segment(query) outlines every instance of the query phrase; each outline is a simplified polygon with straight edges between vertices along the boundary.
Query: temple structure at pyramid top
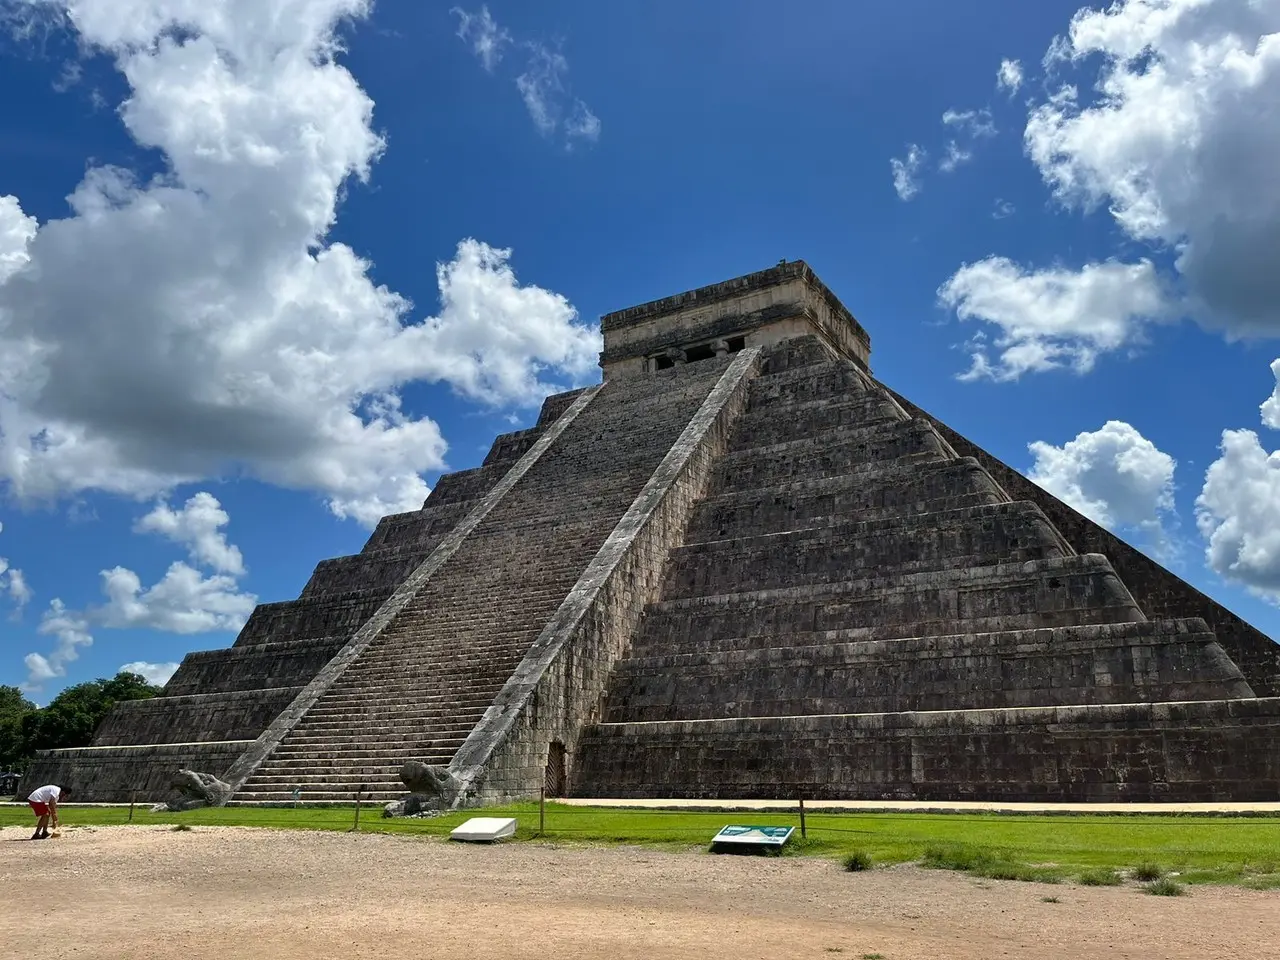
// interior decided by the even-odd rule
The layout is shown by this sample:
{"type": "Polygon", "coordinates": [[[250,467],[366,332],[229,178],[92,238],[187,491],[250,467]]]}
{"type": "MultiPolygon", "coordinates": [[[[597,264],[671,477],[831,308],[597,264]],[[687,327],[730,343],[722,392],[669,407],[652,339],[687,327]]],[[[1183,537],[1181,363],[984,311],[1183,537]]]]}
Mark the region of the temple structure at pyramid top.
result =
{"type": "Polygon", "coordinates": [[[482,465],[443,476],[420,510],[383,518],[359,554],[320,561],[298,599],[259,605],[230,648],[189,653],[159,698],[116,705],[89,747],[42,753],[30,779],[69,784],[83,800],[161,799],[176,782],[213,803],[346,802],[356,797],[451,806],[538,795],[590,797],[1120,801],[1271,800],[1280,792],[1280,645],[873,377],[868,333],[802,261],[772,268],[603,316],[602,383],[548,397],[534,426],[497,437],[482,465]]]}
{"type": "Polygon", "coordinates": [[[815,336],[835,354],[851,359],[869,371],[870,336],[804,261],[782,262],[772,268],[607,314],[600,320],[605,346],[600,360],[606,379],[639,375],[731,353],[750,347],[770,347],[796,337],[815,336]]]}

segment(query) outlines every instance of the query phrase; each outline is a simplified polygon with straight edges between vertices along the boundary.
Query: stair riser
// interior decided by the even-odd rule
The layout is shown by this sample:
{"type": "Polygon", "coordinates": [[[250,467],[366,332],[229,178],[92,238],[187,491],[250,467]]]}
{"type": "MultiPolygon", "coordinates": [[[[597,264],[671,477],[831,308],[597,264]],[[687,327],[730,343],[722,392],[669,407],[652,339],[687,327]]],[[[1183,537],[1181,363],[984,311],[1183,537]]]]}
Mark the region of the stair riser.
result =
{"type": "Polygon", "coordinates": [[[886,519],[1004,501],[1008,499],[974,462],[937,460],[928,465],[877,471],[878,475],[844,477],[808,484],[783,485],[708,499],[695,509],[686,542],[691,543],[796,530],[834,518],[852,522],[886,519]]]}
{"type": "Polygon", "coordinates": [[[946,453],[938,437],[927,425],[914,421],[896,428],[893,433],[886,433],[861,442],[820,443],[816,441],[798,444],[772,452],[759,452],[757,456],[738,458],[725,462],[717,472],[713,488],[719,493],[752,490],[786,482],[832,477],[858,470],[879,470],[884,463],[910,457],[945,457],[946,453]]]}
{"type": "Polygon", "coordinates": [[[779,650],[656,657],[624,661],[616,671],[608,703],[607,722],[640,722],[843,713],[879,713],[1109,703],[1228,699],[1253,695],[1245,681],[1210,633],[1191,637],[1154,628],[1107,640],[1095,630],[1074,628],[1013,634],[827,645],[798,651],[779,650]]]}
{"type": "Polygon", "coordinates": [[[724,541],[687,547],[673,552],[665,583],[664,598],[672,599],[848,580],[866,571],[907,573],[1062,557],[1063,549],[1055,531],[1039,511],[1025,504],[1009,504],[994,511],[963,511],[948,515],[924,516],[919,524],[896,525],[884,530],[871,525],[864,529],[832,528],[789,536],[759,537],[744,541],[724,541]]]}
{"type": "Polygon", "coordinates": [[[833,585],[827,596],[813,597],[810,589],[800,588],[771,595],[746,594],[719,598],[699,604],[673,607],[665,604],[649,608],[643,624],[640,645],[686,642],[876,626],[883,632],[880,638],[891,638],[894,625],[910,626],[924,635],[1120,622],[1145,619],[1112,571],[1050,572],[989,582],[967,582],[948,579],[945,573],[926,575],[937,579],[937,585],[921,584],[905,587],[879,582],[854,584],[843,594],[833,585]]]}
{"type": "Polygon", "coordinates": [[[823,401],[791,405],[773,404],[745,416],[739,423],[730,446],[731,451],[784,442],[809,437],[816,437],[826,432],[844,428],[869,426],[903,419],[903,414],[886,396],[867,396],[854,403],[831,403],[823,401]]]}

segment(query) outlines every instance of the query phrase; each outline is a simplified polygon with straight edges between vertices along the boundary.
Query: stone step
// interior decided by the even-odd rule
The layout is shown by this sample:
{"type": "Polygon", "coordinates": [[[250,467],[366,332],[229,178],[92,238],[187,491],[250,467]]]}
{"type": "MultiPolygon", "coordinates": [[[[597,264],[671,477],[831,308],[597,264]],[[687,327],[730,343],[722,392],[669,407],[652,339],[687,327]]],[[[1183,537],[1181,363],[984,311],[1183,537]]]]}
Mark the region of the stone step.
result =
{"type": "Polygon", "coordinates": [[[726,492],[708,497],[694,510],[685,543],[771,533],[838,522],[872,520],[1009,500],[973,458],[950,460],[934,457],[925,460],[916,457],[874,465],[832,477],[780,482],[757,488],[726,492]]]}
{"type": "Polygon", "coordinates": [[[469,513],[477,501],[473,500],[461,500],[450,503],[436,502],[429,496],[421,510],[383,517],[361,550],[361,554],[375,554],[381,551],[415,549],[418,544],[437,543],[469,513]]]}
{"type": "Polygon", "coordinates": [[[834,358],[834,354],[815,336],[808,335],[787,340],[771,346],[763,353],[759,379],[774,376],[787,371],[799,369],[812,364],[829,364],[834,358]]]}
{"type": "MultiPolygon", "coordinates": [[[[312,790],[319,787],[351,784],[352,789],[361,782],[368,784],[394,784],[399,782],[399,765],[382,765],[374,767],[333,769],[319,766],[293,768],[286,774],[264,776],[260,775],[254,778],[253,786],[256,791],[289,790],[301,784],[312,790]]],[[[402,783],[400,789],[405,789],[402,783]]]]}
{"type": "Polygon", "coordinates": [[[1254,694],[1203,620],[1172,620],[875,641],[833,642],[819,645],[678,652],[626,658],[617,665],[607,698],[607,722],[641,722],[734,717],[880,712],[1243,698],[1254,694]]]}
{"type": "Polygon", "coordinates": [[[277,777],[297,773],[312,771],[328,774],[336,769],[350,770],[362,776],[367,776],[380,771],[389,777],[397,776],[402,762],[393,759],[389,757],[358,760],[325,756],[305,757],[296,757],[284,759],[273,758],[259,770],[258,777],[267,776],[277,777]]]}
{"type": "MultiPolygon", "coordinates": [[[[367,697],[417,702],[421,697],[426,703],[453,696],[464,696],[468,699],[492,695],[509,677],[522,658],[515,654],[493,664],[492,670],[486,665],[484,674],[478,665],[468,672],[463,665],[454,665],[443,659],[420,658],[407,662],[403,673],[371,676],[363,675],[356,678],[345,678],[330,690],[335,702],[345,702],[367,697]]],[[[329,702],[327,697],[320,702],[326,706],[329,702]]]]}
{"type": "Polygon", "coordinates": [[[322,753],[336,755],[346,755],[354,750],[359,755],[384,753],[389,750],[411,750],[417,746],[430,746],[435,749],[441,749],[450,744],[456,745],[465,740],[476,724],[462,724],[462,726],[436,728],[432,727],[391,727],[384,730],[370,730],[354,727],[346,733],[317,732],[309,733],[301,726],[296,728],[297,736],[282,742],[271,756],[282,759],[292,755],[322,753]]]}
{"type": "Polygon", "coordinates": [[[286,757],[296,753],[311,753],[322,751],[335,755],[353,751],[378,753],[385,750],[397,750],[417,744],[434,744],[440,746],[461,743],[469,734],[474,725],[464,725],[437,729],[433,724],[397,726],[393,724],[379,725],[353,725],[345,734],[329,731],[309,731],[301,726],[295,728],[296,737],[291,735],[276,748],[273,757],[286,757]]]}
{"type": "Polygon", "coordinates": [[[400,749],[367,750],[348,745],[326,750],[290,751],[270,760],[259,767],[252,778],[274,776],[287,767],[279,765],[298,760],[314,765],[325,762],[325,766],[333,769],[365,767],[372,764],[399,764],[409,759],[428,760],[432,763],[447,763],[462,745],[461,739],[446,742],[423,741],[405,745],[400,749]]]}
{"type": "Polygon", "coordinates": [[[1239,802],[1272,800],[1280,789],[1280,697],[1227,700],[824,715],[595,725],[584,730],[576,750],[571,796],[600,798],[687,797],[722,799],[806,797],[809,801],[874,799],[1096,802],[1239,802]]]}
{"type": "Polygon", "coordinates": [[[334,720],[312,721],[308,717],[295,728],[289,740],[292,745],[324,742],[346,742],[360,735],[376,735],[381,742],[389,743],[421,738],[424,733],[433,736],[469,733],[482,714],[479,710],[469,716],[461,712],[442,712],[434,716],[424,717],[407,717],[400,715],[389,715],[378,717],[353,717],[344,723],[334,720]]]}
{"type": "Polygon", "coordinates": [[[273,758],[262,765],[254,777],[280,775],[280,771],[289,769],[289,765],[316,766],[322,765],[329,769],[362,768],[373,765],[394,765],[398,768],[404,761],[411,758],[428,760],[432,762],[445,762],[455,754],[462,741],[455,739],[446,742],[424,741],[405,745],[401,747],[375,750],[346,745],[327,750],[292,751],[273,758]]]}
{"type": "MultiPolygon", "coordinates": [[[[292,807],[294,803],[291,792],[273,791],[269,792],[245,791],[236,794],[236,799],[228,802],[229,806],[251,807],[259,806],[292,807]]],[[[349,792],[334,790],[303,790],[299,802],[344,804],[355,802],[355,786],[349,792]]],[[[407,794],[407,790],[401,783],[396,790],[390,784],[378,784],[376,789],[364,794],[363,801],[372,805],[387,803],[401,799],[407,794]]]]}
{"type": "Polygon", "coordinates": [[[509,469],[509,464],[498,463],[446,474],[438,478],[430,496],[425,503],[429,503],[433,498],[439,503],[446,503],[456,500],[478,500],[484,496],[505,476],[509,469]]]}
{"type": "Polygon", "coordinates": [[[341,686],[335,684],[334,694],[356,683],[363,687],[385,679],[401,679],[416,684],[434,677],[440,682],[432,684],[422,683],[423,694],[458,688],[455,671],[461,671],[467,676],[481,682],[485,677],[505,679],[510,667],[519,662],[525,650],[540,631],[531,629],[526,636],[504,649],[481,660],[469,659],[455,659],[448,653],[416,649],[396,658],[404,667],[398,672],[372,665],[341,679],[341,686]],[[486,675],[478,674],[485,669],[486,675]]]}
{"type": "Polygon", "coordinates": [[[390,595],[390,591],[361,591],[319,598],[309,598],[270,604],[260,604],[253,612],[237,638],[236,645],[240,646],[265,641],[280,641],[328,636],[350,636],[367,620],[390,595]]]}
{"type": "Polygon", "coordinates": [[[773,406],[784,407],[799,402],[863,395],[877,390],[871,381],[850,362],[839,359],[831,359],[756,378],[750,386],[748,409],[752,413],[773,406]]]}
{"type": "MultiPolygon", "coordinates": [[[[321,713],[348,713],[355,714],[380,712],[403,705],[406,701],[401,697],[384,697],[371,692],[357,696],[325,695],[309,713],[308,717],[317,716],[321,713]]],[[[493,698],[483,693],[444,692],[414,697],[412,702],[415,707],[427,710],[436,705],[452,709],[466,708],[483,710],[493,698]]]]}
{"type": "Polygon", "coordinates": [[[731,451],[760,447],[793,440],[815,437],[833,430],[855,427],[864,427],[906,419],[904,413],[886,394],[869,393],[845,398],[825,398],[795,402],[784,405],[771,404],[743,415],[736,424],[730,444],[731,451]]]}
{"type": "Polygon", "coordinates": [[[710,640],[875,626],[881,629],[880,639],[955,633],[957,627],[967,632],[1142,620],[1146,619],[1103,555],[1083,555],[1011,564],[910,574],[888,578],[874,577],[809,586],[663,601],[647,607],[637,645],[646,648],[655,641],[681,644],[696,639],[710,640]],[[893,632],[910,628],[913,634],[893,632]]]}
{"type": "Polygon", "coordinates": [[[755,488],[790,481],[834,476],[907,456],[926,454],[941,458],[950,458],[950,454],[927,419],[915,418],[826,431],[814,436],[746,448],[740,447],[724,455],[714,474],[713,484],[723,492],[755,488]]]}
{"type": "Polygon", "coordinates": [[[271,775],[290,764],[323,765],[330,768],[341,767],[357,768],[370,765],[401,764],[407,759],[412,758],[443,762],[451,758],[463,741],[460,737],[446,740],[434,741],[428,739],[385,749],[375,749],[359,745],[343,744],[326,749],[289,749],[263,763],[255,775],[271,775]]]}
{"type": "Polygon", "coordinates": [[[847,580],[866,570],[907,573],[1044,559],[1066,555],[1071,550],[1036,505],[1028,502],[1008,502],[933,513],[860,522],[835,522],[827,526],[686,545],[672,552],[662,594],[668,599],[847,580]]]}
{"type": "Polygon", "coordinates": [[[398,773],[401,764],[384,764],[376,766],[337,768],[316,766],[308,768],[293,768],[290,772],[293,776],[283,773],[255,776],[253,785],[256,790],[289,789],[300,784],[313,787],[351,784],[352,789],[361,782],[372,783],[396,783],[399,779],[398,773]]]}

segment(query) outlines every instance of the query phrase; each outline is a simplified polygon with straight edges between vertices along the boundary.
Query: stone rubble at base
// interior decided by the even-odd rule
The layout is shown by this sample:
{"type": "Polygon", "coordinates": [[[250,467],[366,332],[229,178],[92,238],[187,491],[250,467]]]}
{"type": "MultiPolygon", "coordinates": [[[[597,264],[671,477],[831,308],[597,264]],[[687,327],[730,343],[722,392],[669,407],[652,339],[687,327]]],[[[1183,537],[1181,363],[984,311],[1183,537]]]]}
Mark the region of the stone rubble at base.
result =
{"type": "Polygon", "coordinates": [[[382,519],[359,555],[320,562],[298,600],[259,605],[231,648],[188,654],[160,698],[117,705],[88,747],[39,755],[31,779],[72,784],[85,802],[167,797],[178,768],[228,780],[232,804],[367,799],[402,813],[549,794],[580,797],[761,798],[1131,802],[1258,801],[1280,797],[1280,645],[872,378],[868,334],[801,261],[604,316],[603,387],[548,397],[535,427],[498,437],[481,467],[443,476],[421,510],[382,519]]]}

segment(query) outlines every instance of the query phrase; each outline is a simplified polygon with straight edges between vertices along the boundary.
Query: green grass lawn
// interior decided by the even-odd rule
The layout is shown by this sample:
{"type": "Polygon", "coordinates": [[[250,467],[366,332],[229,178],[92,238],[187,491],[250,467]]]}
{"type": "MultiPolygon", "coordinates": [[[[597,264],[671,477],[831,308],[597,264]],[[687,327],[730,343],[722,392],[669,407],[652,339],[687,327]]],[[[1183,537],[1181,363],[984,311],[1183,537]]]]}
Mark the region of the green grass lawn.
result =
{"type": "MultiPolygon", "coordinates": [[[[1144,863],[1178,873],[1182,883],[1221,882],[1280,889],[1280,818],[1168,816],[1029,816],[988,814],[812,813],[807,816],[807,839],[794,836],[785,853],[840,858],[862,850],[878,865],[924,860],[926,865],[970,871],[986,876],[1073,881],[1086,872],[1093,879],[1109,870],[1128,871],[1144,863]]],[[[705,849],[713,835],[727,823],[799,826],[796,813],[636,810],[547,804],[545,832],[539,838],[537,804],[486,808],[482,814],[517,817],[517,842],[651,845],[671,849],[705,849]]],[[[226,808],[152,814],[139,805],[133,823],[244,826],[291,829],[349,830],[353,824],[354,807],[226,808]]],[[[360,830],[428,837],[442,836],[478,810],[425,819],[383,819],[377,805],[362,811],[360,830]]],[[[74,807],[63,809],[64,827],[123,824],[128,820],[127,807],[74,807]]],[[[34,821],[26,808],[0,807],[0,826],[29,828],[34,821]]]]}

